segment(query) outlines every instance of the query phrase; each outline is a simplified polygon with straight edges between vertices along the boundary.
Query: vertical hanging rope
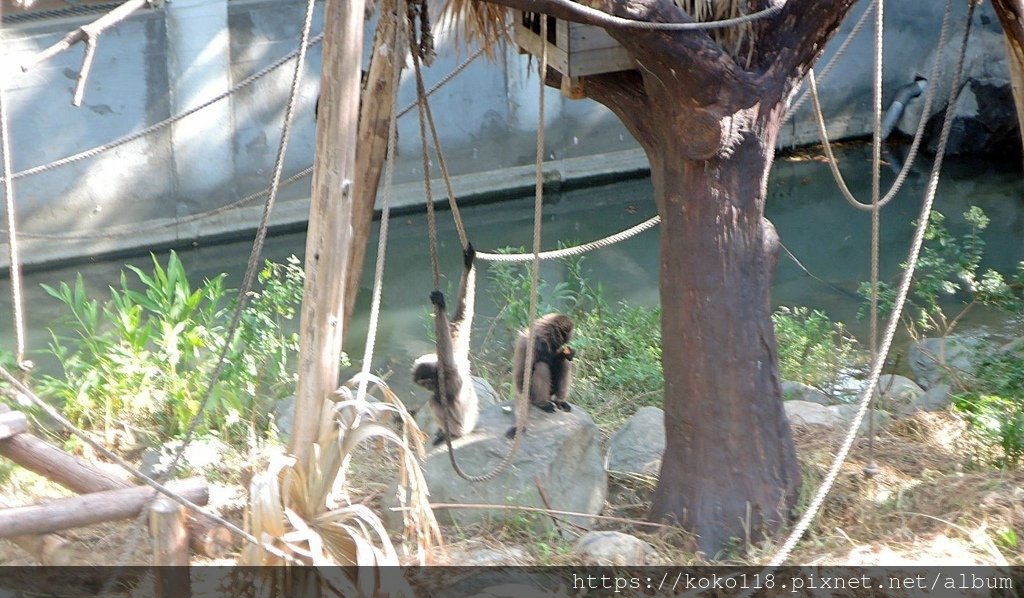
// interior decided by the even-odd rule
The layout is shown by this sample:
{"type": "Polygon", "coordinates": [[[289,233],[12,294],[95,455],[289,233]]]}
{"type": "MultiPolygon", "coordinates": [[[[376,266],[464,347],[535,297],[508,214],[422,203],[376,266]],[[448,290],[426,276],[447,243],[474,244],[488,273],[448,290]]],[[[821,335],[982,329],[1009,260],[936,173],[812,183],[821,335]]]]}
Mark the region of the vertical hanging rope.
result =
{"type": "MultiPolygon", "coordinates": [[[[537,318],[540,256],[543,203],[543,168],[545,145],[545,82],[547,67],[547,38],[548,18],[541,13],[541,52],[539,64],[539,81],[537,139],[535,165],[535,195],[534,202],[533,255],[531,266],[531,283],[528,322],[528,341],[525,354],[525,364],[522,383],[523,392],[529,396],[533,371],[532,367],[535,350],[534,344],[535,328],[534,323],[537,318]]],[[[516,402],[516,442],[524,435],[524,428],[529,407],[529,401],[520,396],[516,402]]]]}
{"type": "MultiPolygon", "coordinates": [[[[879,357],[878,348],[878,304],[880,225],[880,206],[881,123],[883,68],[884,0],[876,0],[875,23],[874,85],[873,94],[874,111],[872,157],[872,186],[870,280],[871,289],[869,326],[870,334],[871,360],[873,364],[879,357]]],[[[873,392],[868,413],[869,423],[869,461],[873,465],[874,431],[875,418],[873,408],[878,399],[878,392],[873,392]]]]}
{"type": "MultiPolygon", "coordinates": [[[[395,147],[397,143],[397,96],[404,53],[404,49],[400,47],[402,43],[403,24],[407,21],[396,15],[395,31],[391,49],[391,58],[393,63],[392,80],[393,97],[389,120],[385,165],[385,179],[382,197],[382,209],[369,323],[361,371],[362,375],[357,392],[357,400],[361,401],[365,399],[367,385],[369,380],[369,373],[374,351],[381,303],[384,269],[389,229],[390,213],[390,202],[393,184],[395,147]]],[[[379,18],[387,18],[382,14],[379,18]]]]}
{"type": "Polygon", "coordinates": [[[15,199],[13,186],[11,148],[9,122],[6,98],[6,80],[0,80],[0,140],[2,155],[5,204],[9,257],[9,272],[11,292],[11,301],[16,347],[15,352],[17,365],[24,371],[31,366],[25,359],[26,346],[24,322],[20,256],[19,258],[16,224],[15,199]]]}
{"type": "MultiPolygon", "coordinates": [[[[972,0],[968,4],[966,23],[952,80],[952,86],[945,112],[937,148],[907,261],[893,307],[878,352],[881,357],[887,355],[895,335],[919,258],[927,223],[931,213],[957,102],[959,98],[960,84],[973,17],[977,4],[972,0]]],[[[867,410],[870,396],[877,386],[882,364],[876,360],[872,364],[858,408],[850,424],[850,428],[819,488],[787,539],[766,567],[764,574],[773,571],[782,565],[816,516],[836,479],[857,435],[860,425],[867,410]]],[[[741,593],[743,597],[751,595],[751,590],[741,593]]]]}

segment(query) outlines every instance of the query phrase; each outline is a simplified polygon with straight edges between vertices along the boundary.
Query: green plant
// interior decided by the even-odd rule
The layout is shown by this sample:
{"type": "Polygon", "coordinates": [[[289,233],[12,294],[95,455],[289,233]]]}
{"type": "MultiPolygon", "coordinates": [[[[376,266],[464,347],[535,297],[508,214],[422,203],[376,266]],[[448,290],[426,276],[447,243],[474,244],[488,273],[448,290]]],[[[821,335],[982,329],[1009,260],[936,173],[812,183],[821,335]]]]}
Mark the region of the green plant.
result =
{"type": "MultiPolygon", "coordinates": [[[[573,317],[575,329],[571,344],[577,352],[573,373],[574,384],[570,400],[588,410],[603,425],[614,425],[632,414],[639,406],[660,402],[663,385],[661,365],[660,312],[658,308],[634,307],[622,304],[613,309],[605,300],[603,287],[589,283],[582,256],[562,259],[561,264],[565,270],[565,280],[551,287],[542,280],[539,288],[538,315],[557,311],[573,317]]],[[[529,264],[496,263],[491,266],[489,291],[500,310],[494,322],[507,333],[506,342],[486,342],[489,351],[479,362],[492,380],[501,380],[511,396],[513,387],[507,354],[515,334],[527,324],[531,283],[529,264]]]]}
{"type": "Polygon", "coordinates": [[[803,307],[791,307],[781,306],[772,316],[778,347],[780,376],[786,380],[800,382],[828,391],[833,390],[840,384],[842,377],[863,364],[865,358],[856,341],[840,322],[833,322],[824,312],[803,307]]]}
{"type": "MultiPolygon", "coordinates": [[[[134,280],[122,271],[119,288],[110,287],[110,299],[102,303],[87,296],[81,274],[73,285],[44,286],[44,291],[65,305],[69,313],[61,320],[64,336],[51,330],[50,352],[60,361],[64,375],[42,377],[43,392],[62,400],[65,414],[77,425],[102,429],[108,444],[134,443],[139,435],[154,442],[181,435],[195,417],[224,342],[227,327],[236,303],[228,297],[234,293],[224,287],[224,274],[207,280],[193,290],[179,257],[172,251],[164,268],[154,256],[152,273],[130,266],[134,280]]],[[[284,332],[283,322],[292,318],[301,299],[302,271],[294,257],[284,265],[267,262],[259,277],[260,286],[243,312],[240,328],[229,348],[224,370],[215,384],[198,430],[202,433],[217,434],[226,440],[245,441],[247,424],[266,430],[268,401],[288,395],[291,379],[286,363],[297,347],[296,335],[284,332]]]]}
{"type": "Polygon", "coordinates": [[[1020,464],[1024,458],[1024,356],[1013,350],[997,353],[983,358],[979,361],[969,389],[954,396],[953,403],[955,410],[965,418],[972,432],[983,440],[984,446],[996,449],[994,455],[984,454],[978,457],[1000,467],[1014,467],[1020,464]]]}
{"type": "MultiPolygon", "coordinates": [[[[925,232],[923,244],[902,317],[903,324],[911,335],[917,337],[925,333],[935,332],[942,336],[950,335],[966,313],[978,304],[989,305],[1012,311],[1021,311],[1024,306],[1016,291],[1024,280],[1024,262],[1019,263],[1016,273],[1009,282],[997,271],[990,269],[980,271],[985,245],[982,234],[991,221],[980,207],[972,206],[962,215],[969,229],[958,238],[950,232],[944,215],[937,211],[931,212],[925,232]],[[962,299],[953,314],[947,314],[946,309],[958,297],[962,299]]],[[[889,317],[895,305],[897,285],[881,281],[878,287],[880,316],[889,317]]],[[[858,291],[867,300],[870,296],[870,283],[862,283],[858,291]]],[[[868,307],[865,303],[858,314],[865,317],[868,307]]]]}

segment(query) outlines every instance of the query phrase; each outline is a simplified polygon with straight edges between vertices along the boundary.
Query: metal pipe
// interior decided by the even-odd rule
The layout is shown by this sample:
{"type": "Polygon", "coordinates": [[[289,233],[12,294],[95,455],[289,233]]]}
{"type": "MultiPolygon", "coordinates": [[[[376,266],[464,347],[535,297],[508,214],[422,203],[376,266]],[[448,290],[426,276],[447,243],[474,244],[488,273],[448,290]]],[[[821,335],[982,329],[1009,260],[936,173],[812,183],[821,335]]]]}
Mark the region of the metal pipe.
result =
{"type": "MultiPolygon", "coordinates": [[[[891,134],[897,123],[901,117],[905,108],[909,101],[921,94],[926,88],[928,83],[926,79],[917,76],[915,81],[902,87],[898,90],[892,103],[886,112],[882,123],[882,127],[881,135],[882,139],[887,139],[891,134]]],[[[929,115],[923,115],[924,119],[929,115]]]]}

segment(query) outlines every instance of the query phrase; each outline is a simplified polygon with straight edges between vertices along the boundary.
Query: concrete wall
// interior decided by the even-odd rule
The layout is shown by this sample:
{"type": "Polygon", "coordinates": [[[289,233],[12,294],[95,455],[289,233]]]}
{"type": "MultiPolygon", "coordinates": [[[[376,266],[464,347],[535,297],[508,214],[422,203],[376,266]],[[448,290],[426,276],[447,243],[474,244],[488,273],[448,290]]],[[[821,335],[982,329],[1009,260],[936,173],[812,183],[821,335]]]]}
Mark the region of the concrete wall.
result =
{"type": "MultiPolygon", "coordinates": [[[[289,63],[252,86],[172,126],[98,156],[15,181],[19,227],[26,235],[26,262],[42,263],[77,254],[109,253],[232,233],[256,225],[254,208],[184,225],[175,220],[232,202],[269,184],[294,63],[289,63]],[[40,233],[83,234],[119,232],[127,235],[56,242],[31,236],[40,233]],[[159,231],[137,232],[138,224],[166,223],[159,231]]],[[[83,53],[80,45],[23,74],[17,71],[6,86],[11,113],[14,168],[19,172],[120,138],[205,101],[296,48],[303,14],[303,1],[289,0],[168,0],[164,8],[142,12],[102,36],[81,108],[69,105],[83,53]]],[[[506,47],[494,61],[479,60],[433,97],[435,116],[451,167],[462,193],[487,192],[532,181],[537,109],[537,82],[526,57],[506,47]]],[[[566,172],[636,171],[645,161],[634,141],[609,111],[592,101],[569,101],[550,88],[546,93],[547,169],[564,178],[566,172]],[[615,156],[595,161],[587,157],[611,153],[615,156]]],[[[887,7],[885,106],[899,87],[928,72],[941,19],[942,3],[913,0],[890,0],[887,7]]],[[[835,137],[867,135],[870,129],[872,36],[870,23],[854,41],[836,71],[821,84],[830,133],[835,137]]],[[[320,46],[310,51],[284,173],[285,177],[311,164],[314,141],[313,107],[318,93],[320,46]]],[[[55,42],[69,30],[97,17],[93,15],[8,25],[2,44],[3,63],[13,65],[55,42]]],[[[968,69],[991,77],[1007,77],[999,25],[987,2],[976,16],[975,47],[968,69]]],[[[421,202],[418,127],[414,110],[400,122],[400,150],[396,171],[400,202],[421,202]]],[[[308,195],[308,178],[283,189],[276,223],[302,223],[308,195]]],[[[438,59],[426,75],[428,87],[444,76],[470,53],[454,46],[448,31],[438,33],[438,59]]],[[[818,135],[806,107],[786,126],[780,145],[815,143],[818,135]]],[[[827,61],[864,9],[861,5],[849,17],[823,57],[827,61]]],[[[406,71],[398,100],[402,106],[414,101],[412,72],[406,71]]],[[[953,41],[959,40],[966,3],[955,2],[953,41]]],[[[314,34],[322,30],[322,6],[317,6],[314,34]]],[[[947,63],[955,57],[953,46],[940,56],[947,63]]]]}

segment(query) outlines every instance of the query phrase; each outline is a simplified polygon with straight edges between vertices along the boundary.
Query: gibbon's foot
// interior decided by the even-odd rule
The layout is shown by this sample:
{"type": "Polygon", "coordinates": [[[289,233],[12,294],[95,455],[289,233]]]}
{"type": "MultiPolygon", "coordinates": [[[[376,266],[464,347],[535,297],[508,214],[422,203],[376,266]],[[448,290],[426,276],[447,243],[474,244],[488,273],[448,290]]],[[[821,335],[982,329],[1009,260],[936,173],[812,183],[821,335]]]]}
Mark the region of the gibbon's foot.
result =
{"type": "Polygon", "coordinates": [[[473,265],[475,258],[475,249],[471,243],[467,241],[467,247],[464,251],[464,267],[469,268],[473,265]]]}
{"type": "MultiPolygon", "coordinates": [[[[506,438],[511,439],[515,439],[515,438],[517,434],[517,429],[514,425],[505,434],[506,438]]],[[[525,426],[523,430],[524,436],[526,432],[526,430],[525,426]]]]}
{"type": "Polygon", "coordinates": [[[433,441],[433,446],[438,446],[446,442],[447,439],[450,438],[444,431],[439,429],[436,433],[435,437],[433,441]]]}
{"type": "Polygon", "coordinates": [[[556,402],[550,402],[540,407],[542,410],[548,413],[554,413],[556,410],[556,402]]]}
{"type": "Polygon", "coordinates": [[[571,405],[566,402],[562,401],[557,401],[556,404],[561,411],[570,412],[572,411],[571,405]]]}
{"type": "Polygon", "coordinates": [[[436,290],[431,292],[430,297],[431,303],[436,306],[442,309],[442,310],[446,309],[444,293],[440,291],[436,290]]]}

